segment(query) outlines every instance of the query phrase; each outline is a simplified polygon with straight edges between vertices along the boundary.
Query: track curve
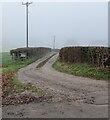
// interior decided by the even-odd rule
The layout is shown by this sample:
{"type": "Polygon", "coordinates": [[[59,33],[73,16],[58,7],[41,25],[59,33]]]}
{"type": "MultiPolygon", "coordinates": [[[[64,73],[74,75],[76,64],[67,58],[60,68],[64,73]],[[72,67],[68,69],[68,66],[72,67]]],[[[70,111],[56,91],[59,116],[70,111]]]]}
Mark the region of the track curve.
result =
{"type": "Polygon", "coordinates": [[[107,81],[99,80],[101,81],[88,78],[81,77],[70,75],[63,73],[57,71],[52,68],[52,64],[55,62],[58,57],[58,54],[50,58],[42,68],[38,69],[36,67],[39,63],[48,58],[44,57],[29,65],[19,70],[17,76],[18,80],[19,80],[25,83],[31,82],[33,84],[37,87],[47,90],[52,93],[53,97],[53,98],[52,102],[48,103],[43,102],[43,106],[41,103],[31,103],[26,106],[21,105],[25,112],[24,117],[36,117],[36,115],[39,117],[70,117],[76,118],[87,117],[89,118],[94,117],[100,118],[105,117],[103,118],[108,117],[108,83],[107,81]]]}

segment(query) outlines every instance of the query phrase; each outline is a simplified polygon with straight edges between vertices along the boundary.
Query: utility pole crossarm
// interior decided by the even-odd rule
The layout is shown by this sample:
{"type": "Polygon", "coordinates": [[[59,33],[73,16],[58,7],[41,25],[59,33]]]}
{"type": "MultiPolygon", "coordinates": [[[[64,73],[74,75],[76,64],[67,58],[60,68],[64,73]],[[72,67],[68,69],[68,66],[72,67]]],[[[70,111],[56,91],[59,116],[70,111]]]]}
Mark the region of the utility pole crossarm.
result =
{"type": "Polygon", "coordinates": [[[22,5],[27,5],[28,6],[34,2],[25,2],[27,3],[22,2],[22,5]]]}
{"type": "Polygon", "coordinates": [[[34,2],[31,2],[27,4],[29,4],[29,5],[33,3],[34,2]]]}

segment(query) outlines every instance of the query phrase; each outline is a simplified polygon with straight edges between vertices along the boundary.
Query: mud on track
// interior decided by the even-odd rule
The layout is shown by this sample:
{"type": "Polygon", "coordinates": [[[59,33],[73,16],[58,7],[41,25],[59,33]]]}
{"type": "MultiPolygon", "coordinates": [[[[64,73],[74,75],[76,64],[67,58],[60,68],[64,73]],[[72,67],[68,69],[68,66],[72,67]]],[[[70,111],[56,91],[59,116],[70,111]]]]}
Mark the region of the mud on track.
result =
{"type": "Polygon", "coordinates": [[[35,86],[47,91],[47,94],[50,94],[52,97],[46,101],[38,102],[35,101],[28,104],[24,104],[15,106],[16,105],[10,105],[3,107],[3,117],[15,117],[20,118],[18,117],[29,118],[79,118],[107,118],[108,116],[108,82],[103,80],[95,80],[88,78],[81,77],[70,75],[56,71],[52,68],[52,64],[57,60],[58,54],[49,59],[48,62],[41,68],[36,68],[37,65],[41,62],[48,58],[44,57],[31,64],[26,67],[19,70],[17,76],[18,80],[19,80],[24,83],[26,83],[30,82],[35,85],[35,86]]]}

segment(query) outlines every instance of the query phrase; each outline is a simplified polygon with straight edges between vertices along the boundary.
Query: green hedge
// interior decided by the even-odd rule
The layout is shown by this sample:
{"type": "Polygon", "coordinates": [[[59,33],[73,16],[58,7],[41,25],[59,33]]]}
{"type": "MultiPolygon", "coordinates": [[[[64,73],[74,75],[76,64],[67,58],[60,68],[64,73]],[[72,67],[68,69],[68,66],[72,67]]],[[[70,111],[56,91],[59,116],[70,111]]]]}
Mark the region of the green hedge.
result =
{"type": "Polygon", "coordinates": [[[68,63],[86,63],[97,66],[102,66],[105,59],[108,58],[109,54],[110,56],[110,47],[65,47],[61,49],[59,55],[59,57],[60,61],[68,63]]]}

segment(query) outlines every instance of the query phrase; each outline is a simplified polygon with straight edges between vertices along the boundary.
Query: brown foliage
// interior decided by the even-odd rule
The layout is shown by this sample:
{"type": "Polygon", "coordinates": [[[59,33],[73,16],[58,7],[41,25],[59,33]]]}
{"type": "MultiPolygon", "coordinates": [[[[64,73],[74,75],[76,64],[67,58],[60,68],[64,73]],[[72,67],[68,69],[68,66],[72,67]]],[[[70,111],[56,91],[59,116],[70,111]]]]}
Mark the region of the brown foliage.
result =
{"type": "Polygon", "coordinates": [[[2,96],[3,98],[9,95],[9,92],[10,94],[13,90],[13,86],[14,87],[12,83],[11,84],[11,80],[13,77],[14,73],[12,72],[8,72],[10,73],[3,73],[2,76],[2,96]]]}
{"type": "Polygon", "coordinates": [[[35,47],[30,47],[28,48],[19,48],[11,50],[10,53],[12,56],[14,53],[14,57],[17,59],[19,59],[20,55],[20,53],[25,53],[27,57],[38,56],[39,56],[47,52],[51,51],[51,48],[39,47],[33,48],[35,47]]]}
{"type": "Polygon", "coordinates": [[[102,66],[105,59],[108,58],[109,54],[110,56],[110,48],[106,47],[65,47],[61,49],[59,55],[60,61],[68,63],[86,63],[97,66],[102,66]]]}

